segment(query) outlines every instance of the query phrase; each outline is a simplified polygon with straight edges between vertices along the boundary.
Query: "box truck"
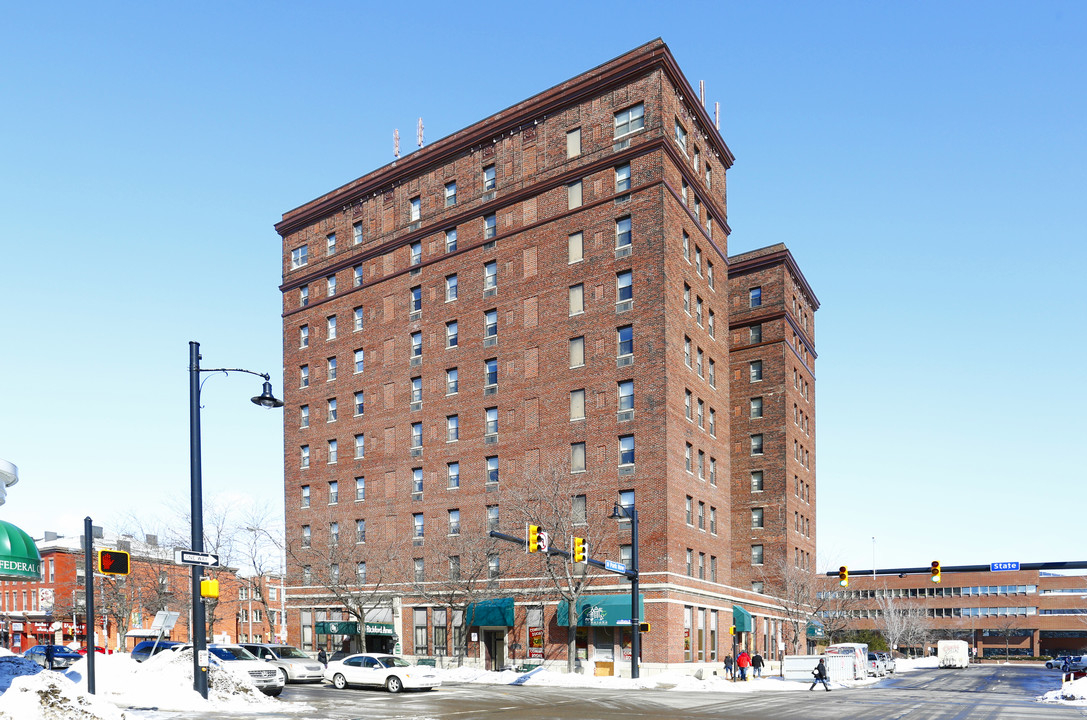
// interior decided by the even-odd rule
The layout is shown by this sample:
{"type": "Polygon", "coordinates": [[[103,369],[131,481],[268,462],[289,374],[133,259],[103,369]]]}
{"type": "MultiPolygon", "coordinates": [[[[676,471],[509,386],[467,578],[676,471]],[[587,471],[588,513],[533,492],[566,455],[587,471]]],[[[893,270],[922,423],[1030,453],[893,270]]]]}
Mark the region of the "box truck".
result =
{"type": "Polygon", "coordinates": [[[942,640],[937,642],[937,649],[938,663],[940,668],[967,668],[970,660],[970,652],[968,642],[960,640],[942,640]]]}

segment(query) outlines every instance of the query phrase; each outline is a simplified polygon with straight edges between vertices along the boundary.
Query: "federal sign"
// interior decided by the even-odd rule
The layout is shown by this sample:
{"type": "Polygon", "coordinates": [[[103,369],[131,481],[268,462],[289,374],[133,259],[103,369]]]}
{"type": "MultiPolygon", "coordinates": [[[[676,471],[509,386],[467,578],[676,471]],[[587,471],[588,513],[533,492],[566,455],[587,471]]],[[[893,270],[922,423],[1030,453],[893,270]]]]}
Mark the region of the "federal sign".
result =
{"type": "Polygon", "coordinates": [[[175,550],[175,562],[179,564],[197,565],[201,566],[216,567],[220,565],[218,555],[214,554],[180,549],[182,550],[175,550]]]}
{"type": "Polygon", "coordinates": [[[606,560],[604,563],[606,570],[617,573],[624,574],[627,572],[627,567],[622,563],[606,560]]]}
{"type": "Polygon", "coordinates": [[[995,562],[990,564],[990,572],[1009,571],[1016,571],[1020,570],[1020,564],[1017,560],[1013,562],[995,562]]]}

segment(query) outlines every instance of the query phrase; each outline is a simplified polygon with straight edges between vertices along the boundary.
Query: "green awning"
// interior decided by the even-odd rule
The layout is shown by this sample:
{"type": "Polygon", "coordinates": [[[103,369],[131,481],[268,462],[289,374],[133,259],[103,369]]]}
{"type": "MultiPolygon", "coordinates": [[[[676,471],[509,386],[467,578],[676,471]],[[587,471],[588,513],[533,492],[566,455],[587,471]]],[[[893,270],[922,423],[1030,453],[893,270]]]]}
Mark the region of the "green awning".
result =
{"type": "Polygon", "coordinates": [[[739,605],[733,605],[733,624],[737,633],[746,632],[752,632],[754,628],[753,620],[751,614],[739,605]]]}
{"type": "Polygon", "coordinates": [[[469,604],[464,612],[465,626],[470,627],[496,626],[509,627],[514,626],[514,598],[497,598],[469,604]]]}
{"type": "MultiPolygon", "coordinates": [[[[579,598],[576,606],[577,627],[622,626],[631,626],[631,596],[627,594],[614,594],[610,595],[587,595],[579,598]]],[[[568,613],[569,603],[565,600],[559,602],[556,618],[559,626],[566,626],[568,622],[568,613]]],[[[644,621],[644,595],[640,593],[638,614],[640,621],[644,621]]]]}
{"type": "Polygon", "coordinates": [[[318,635],[358,635],[358,623],[355,621],[319,621],[315,623],[315,630],[318,635]]]}
{"type": "Polygon", "coordinates": [[[26,533],[15,525],[0,520],[0,577],[23,580],[31,580],[40,581],[42,577],[41,568],[42,564],[40,554],[33,539],[26,533]]]}

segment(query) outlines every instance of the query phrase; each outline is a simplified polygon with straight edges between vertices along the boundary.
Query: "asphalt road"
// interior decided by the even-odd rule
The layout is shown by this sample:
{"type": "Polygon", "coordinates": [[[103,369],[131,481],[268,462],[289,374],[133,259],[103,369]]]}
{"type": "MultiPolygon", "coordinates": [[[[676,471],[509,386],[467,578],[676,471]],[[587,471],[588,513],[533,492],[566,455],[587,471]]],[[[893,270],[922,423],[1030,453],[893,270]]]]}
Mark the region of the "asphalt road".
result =
{"type": "MultiPolygon", "coordinates": [[[[742,720],[1055,720],[1087,718],[1087,708],[1038,703],[1036,697],[1060,686],[1060,673],[1037,667],[983,665],[964,670],[928,670],[903,673],[874,685],[831,691],[766,691],[746,693],[677,692],[662,690],[609,690],[577,688],[448,685],[429,692],[414,692],[391,695],[382,690],[352,689],[337,691],[328,686],[290,685],[280,697],[284,704],[305,703],[311,711],[275,712],[258,715],[229,714],[232,720],[246,720],[250,718],[354,720],[506,719],[521,720],[742,720]]],[[[220,719],[223,714],[183,715],[187,720],[220,719]]],[[[133,717],[175,718],[166,712],[143,716],[136,712],[133,717]]]]}

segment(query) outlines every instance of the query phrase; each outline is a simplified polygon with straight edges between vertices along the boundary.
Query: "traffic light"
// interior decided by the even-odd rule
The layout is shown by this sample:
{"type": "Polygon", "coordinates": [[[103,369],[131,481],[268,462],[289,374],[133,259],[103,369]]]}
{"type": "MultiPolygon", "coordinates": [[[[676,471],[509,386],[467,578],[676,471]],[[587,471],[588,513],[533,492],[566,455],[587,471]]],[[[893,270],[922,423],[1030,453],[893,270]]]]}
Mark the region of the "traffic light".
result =
{"type": "Polygon", "coordinates": [[[736,626],[734,625],[730,625],[729,628],[729,634],[731,635],[735,635],[736,633],[736,626]]]}
{"type": "Polygon", "coordinates": [[[530,524],[528,527],[528,537],[527,552],[534,553],[539,551],[539,526],[530,524]]]}
{"type": "Polygon", "coordinates": [[[200,594],[202,598],[215,599],[219,598],[219,584],[218,580],[205,578],[202,578],[200,582],[200,594]]]}
{"type": "Polygon", "coordinates": [[[582,563],[586,562],[587,556],[587,550],[585,538],[575,537],[573,539],[573,561],[576,563],[582,563]]]}
{"type": "Polygon", "coordinates": [[[932,561],[930,573],[932,582],[937,583],[941,583],[941,567],[939,561],[932,561]]]}
{"type": "Polygon", "coordinates": [[[848,586],[848,571],[847,566],[842,565],[844,566],[840,566],[838,574],[839,582],[840,586],[848,586]]]}
{"type": "Polygon", "coordinates": [[[651,627],[650,623],[646,622],[641,622],[639,625],[639,632],[646,633],[650,632],[651,627]]]}
{"type": "Polygon", "coordinates": [[[110,575],[128,575],[130,572],[130,555],[127,551],[111,550],[100,550],[98,556],[98,569],[99,573],[110,575]]]}

